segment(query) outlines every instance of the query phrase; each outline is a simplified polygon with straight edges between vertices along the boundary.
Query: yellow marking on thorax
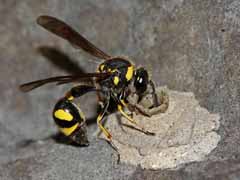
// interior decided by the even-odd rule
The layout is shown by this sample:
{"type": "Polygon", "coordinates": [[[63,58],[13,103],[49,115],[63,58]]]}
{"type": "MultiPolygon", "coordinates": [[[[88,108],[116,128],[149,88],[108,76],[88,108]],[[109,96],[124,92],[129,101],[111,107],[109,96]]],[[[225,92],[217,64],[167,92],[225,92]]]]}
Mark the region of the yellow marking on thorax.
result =
{"type": "Polygon", "coordinates": [[[68,100],[72,101],[74,98],[72,95],[68,97],[68,100]]]}
{"type": "Polygon", "coordinates": [[[66,98],[70,101],[74,100],[74,97],[71,93],[71,91],[68,91],[65,95],[66,98]]]}
{"type": "Polygon", "coordinates": [[[114,79],[113,83],[114,81],[114,85],[118,85],[119,81],[119,77],[117,76],[115,76],[114,79]]]}
{"type": "Polygon", "coordinates": [[[70,113],[63,111],[65,110],[60,109],[54,112],[54,116],[60,120],[70,121],[74,118],[73,117],[70,113]]]}
{"type": "Polygon", "coordinates": [[[131,80],[133,76],[134,67],[132,65],[128,67],[127,72],[125,78],[126,76],[127,81],[131,80]]]}
{"type": "Polygon", "coordinates": [[[100,70],[103,71],[103,70],[105,66],[106,65],[102,64],[100,66],[100,70]]]}
{"type": "Polygon", "coordinates": [[[72,134],[77,128],[79,124],[80,123],[76,123],[76,124],[69,128],[60,128],[59,126],[59,130],[65,135],[68,136],[72,134]]]}

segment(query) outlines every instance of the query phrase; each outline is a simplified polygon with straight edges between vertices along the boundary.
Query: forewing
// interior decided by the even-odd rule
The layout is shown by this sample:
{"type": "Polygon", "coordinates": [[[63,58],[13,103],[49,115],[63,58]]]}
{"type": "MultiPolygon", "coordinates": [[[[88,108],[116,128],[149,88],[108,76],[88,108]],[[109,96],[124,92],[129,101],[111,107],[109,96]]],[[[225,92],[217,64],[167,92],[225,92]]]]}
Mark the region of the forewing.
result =
{"type": "Polygon", "coordinates": [[[98,48],[81,35],[67,24],[64,22],[54,17],[43,15],[44,16],[39,16],[37,19],[37,23],[44,28],[49,31],[70,42],[74,47],[78,47],[84,50],[90,54],[101,59],[108,59],[112,57],[98,48]]]}

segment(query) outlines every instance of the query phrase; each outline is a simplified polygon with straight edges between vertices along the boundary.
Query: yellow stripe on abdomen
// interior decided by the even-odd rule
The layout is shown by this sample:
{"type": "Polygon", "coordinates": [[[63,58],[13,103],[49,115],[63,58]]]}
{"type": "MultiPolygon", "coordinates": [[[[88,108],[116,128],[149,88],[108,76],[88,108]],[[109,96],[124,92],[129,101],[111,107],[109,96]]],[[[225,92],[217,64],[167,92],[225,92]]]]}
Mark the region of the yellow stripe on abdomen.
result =
{"type": "Polygon", "coordinates": [[[73,120],[73,116],[69,113],[61,109],[58,110],[54,112],[54,116],[60,120],[71,121],[73,120]]]}
{"type": "Polygon", "coordinates": [[[79,124],[80,123],[76,123],[76,124],[69,128],[60,128],[59,126],[60,131],[65,135],[68,136],[72,134],[77,128],[79,124]]]}

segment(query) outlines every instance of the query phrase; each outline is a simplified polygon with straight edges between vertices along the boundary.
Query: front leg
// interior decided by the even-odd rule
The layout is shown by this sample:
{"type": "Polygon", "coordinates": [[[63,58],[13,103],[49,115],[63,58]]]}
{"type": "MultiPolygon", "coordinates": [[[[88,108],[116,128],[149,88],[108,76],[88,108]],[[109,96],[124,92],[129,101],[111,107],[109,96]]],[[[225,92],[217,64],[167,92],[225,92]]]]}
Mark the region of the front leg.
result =
{"type": "Polygon", "coordinates": [[[112,140],[112,136],[110,132],[103,126],[102,121],[103,120],[106,113],[108,109],[109,105],[110,98],[110,94],[108,92],[106,95],[106,99],[104,103],[103,102],[103,107],[97,118],[97,122],[98,126],[101,131],[105,135],[106,139],[106,140],[108,143],[117,153],[118,160],[117,161],[119,164],[120,160],[120,154],[118,149],[115,145],[112,140]]]}
{"type": "Polygon", "coordinates": [[[158,107],[160,105],[157,94],[156,93],[155,86],[152,80],[149,81],[149,82],[152,88],[152,92],[153,104],[154,107],[158,107]]]}
{"type": "Polygon", "coordinates": [[[169,96],[166,92],[162,91],[158,92],[157,91],[157,96],[158,100],[160,103],[160,105],[156,107],[154,107],[152,101],[148,102],[149,101],[148,97],[150,96],[145,96],[142,100],[142,101],[137,104],[136,105],[136,109],[144,115],[145,113],[148,117],[152,117],[150,116],[160,113],[164,113],[168,109],[169,103],[169,96]]]}

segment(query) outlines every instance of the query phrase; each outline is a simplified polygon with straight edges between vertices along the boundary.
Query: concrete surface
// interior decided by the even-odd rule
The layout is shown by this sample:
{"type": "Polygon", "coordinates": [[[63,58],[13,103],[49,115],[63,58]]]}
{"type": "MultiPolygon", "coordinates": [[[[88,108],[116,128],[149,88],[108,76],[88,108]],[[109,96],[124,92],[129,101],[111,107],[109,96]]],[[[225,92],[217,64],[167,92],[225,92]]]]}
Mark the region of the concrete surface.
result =
{"type": "MultiPolygon", "coordinates": [[[[200,107],[193,94],[191,93],[183,93],[168,90],[169,98],[169,107],[165,113],[160,113],[151,117],[148,117],[140,115],[141,114],[132,116],[140,126],[145,128],[145,129],[156,134],[153,136],[145,134],[127,126],[135,126],[119,114],[112,114],[108,119],[105,125],[113,135],[113,141],[120,153],[121,161],[125,163],[137,166],[139,165],[145,169],[177,169],[186,163],[204,160],[207,155],[216,147],[221,138],[216,132],[218,130],[220,123],[219,121],[220,117],[218,114],[211,114],[204,108],[200,107]]],[[[162,87],[157,90],[160,92],[162,87]]]]}
{"type": "MultiPolygon", "coordinates": [[[[26,0],[22,1],[12,0],[1,0],[0,5],[0,57],[1,61],[0,72],[1,101],[0,108],[0,157],[1,167],[0,173],[1,179],[8,177],[12,179],[41,179],[46,164],[50,165],[53,173],[46,173],[44,177],[50,177],[47,179],[58,179],[65,175],[72,179],[79,175],[78,179],[96,179],[97,175],[90,176],[93,169],[110,179],[239,179],[240,153],[240,120],[240,55],[239,51],[240,5],[239,0],[158,0],[142,1],[102,0],[42,1],[26,0]],[[221,118],[218,133],[221,137],[219,144],[202,162],[193,162],[185,165],[177,170],[149,170],[122,164],[114,171],[109,171],[112,159],[111,150],[102,140],[95,145],[90,145],[87,150],[60,145],[49,139],[57,131],[51,117],[51,111],[55,103],[72,85],[57,87],[50,85],[27,94],[20,93],[17,87],[20,83],[56,75],[74,73],[81,71],[93,72],[99,63],[92,57],[81,51],[76,50],[63,40],[49,33],[36,25],[35,20],[40,14],[47,14],[63,19],[105,51],[115,55],[127,55],[138,65],[143,65],[151,71],[154,79],[158,85],[166,85],[171,89],[181,91],[193,92],[200,105],[210,112],[219,114],[221,118]],[[82,170],[82,164],[92,157],[94,162],[86,164],[90,171],[82,170]],[[53,153],[46,153],[42,156],[37,150],[42,148],[44,152],[50,152],[53,148],[53,153]],[[19,151],[24,151],[28,156],[18,155],[19,151]],[[69,168],[64,169],[64,161],[69,168]],[[36,143],[43,141],[43,145],[36,143]],[[59,146],[64,149],[58,151],[59,146]],[[87,173],[81,177],[83,171],[87,173]],[[98,159],[94,153],[99,154],[98,159]],[[28,145],[23,148],[22,144],[28,145]],[[81,157],[77,158],[78,152],[81,157]],[[43,53],[40,49],[45,49],[43,53]]],[[[95,106],[96,99],[90,95],[83,98],[84,105],[82,108],[89,118],[94,117],[96,113],[95,106]]],[[[96,129],[95,124],[88,128],[96,129]]],[[[95,131],[89,130],[89,136],[95,131]]]]}

